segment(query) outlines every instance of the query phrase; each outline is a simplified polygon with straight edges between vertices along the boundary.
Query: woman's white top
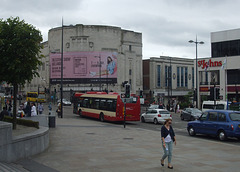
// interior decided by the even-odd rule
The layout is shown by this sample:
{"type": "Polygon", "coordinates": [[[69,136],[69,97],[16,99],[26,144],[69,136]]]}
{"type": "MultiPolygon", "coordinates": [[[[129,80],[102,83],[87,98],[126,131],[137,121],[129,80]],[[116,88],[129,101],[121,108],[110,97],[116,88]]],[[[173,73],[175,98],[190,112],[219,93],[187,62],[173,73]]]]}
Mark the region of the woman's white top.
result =
{"type": "Polygon", "coordinates": [[[31,116],[36,116],[37,115],[36,108],[35,106],[32,106],[31,111],[31,116]]]}
{"type": "Polygon", "coordinates": [[[172,138],[171,140],[171,137],[169,133],[165,139],[164,138],[165,142],[166,143],[171,142],[172,138]]]}

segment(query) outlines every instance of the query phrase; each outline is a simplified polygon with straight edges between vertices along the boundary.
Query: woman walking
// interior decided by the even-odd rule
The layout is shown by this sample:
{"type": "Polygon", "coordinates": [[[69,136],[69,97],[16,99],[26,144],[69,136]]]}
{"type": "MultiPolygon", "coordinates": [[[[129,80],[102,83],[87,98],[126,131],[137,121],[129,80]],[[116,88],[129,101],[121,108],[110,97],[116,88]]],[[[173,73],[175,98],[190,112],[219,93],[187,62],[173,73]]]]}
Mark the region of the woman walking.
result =
{"type": "Polygon", "coordinates": [[[173,166],[171,164],[172,155],[173,143],[174,142],[176,146],[176,140],[174,131],[171,125],[172,123],[172,119],[167,119],[164,123],[164,124],[161,129],[161,134],[162,144],[164,152],[164,154],[161,160],[161,165],[164,166],[164,161],[167,156],[168,158],[168,167],[169,169],[173,169],[173,166]]]}

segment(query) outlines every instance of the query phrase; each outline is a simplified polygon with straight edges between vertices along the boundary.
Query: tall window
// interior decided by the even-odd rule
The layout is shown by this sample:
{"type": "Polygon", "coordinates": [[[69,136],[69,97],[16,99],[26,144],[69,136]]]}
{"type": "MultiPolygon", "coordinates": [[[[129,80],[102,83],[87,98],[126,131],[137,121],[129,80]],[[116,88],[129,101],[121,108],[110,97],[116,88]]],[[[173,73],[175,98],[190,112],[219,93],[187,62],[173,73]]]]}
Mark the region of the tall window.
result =
{"type": "Polygon", "coordinates": [[[165,87],[169,86],[168,85],[168,66],[165,66],[165,87]]]}
{"type": "Polygon", "coordinates": [[[192,67],[192,86],[194,89],[194,67],[192,67]]]}
{"type": "Polygon", "coordinates": [[[161,85],[161,66],[159,65],[157,65],[157,87],[160,87],[161,85]]]}
{"type": "Polygon", "coordinates": [[[205,81],[207,85],[208,83],[208,72],[206,70],[205,75],[205,81]]]}
{"type": "Polygon", "coordinates": [[[184,67],[181,67],[181,87],[185,86],[184,85],[184,72],[183,74],[184,70],[184,67]]]}
{"type": "Polygon", "coordinates": [[[165,87],[171,86],[172,82],[171,84],[172,77],[171,79],[171,72],[172,74],[171,67],[169,66],[165,66],[165,87]]]}
{"type": "Polygon", "coordinates": [[[177,87],[180,87],[180,69],[181,68],[177,67],[177,87]]]}
{"type": "Polygon", "coordinates": [[[185,67],[185,87],[188,87],[188,67],[185,67]]]}

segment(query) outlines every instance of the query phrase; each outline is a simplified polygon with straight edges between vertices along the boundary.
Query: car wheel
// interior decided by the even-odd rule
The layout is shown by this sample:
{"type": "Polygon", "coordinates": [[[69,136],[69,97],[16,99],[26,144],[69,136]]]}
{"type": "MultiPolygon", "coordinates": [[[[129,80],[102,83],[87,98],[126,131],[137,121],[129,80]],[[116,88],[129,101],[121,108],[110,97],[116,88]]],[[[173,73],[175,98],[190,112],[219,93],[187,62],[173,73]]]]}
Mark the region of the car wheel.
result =
{"type": "Polygon", "coordinates": [[[184,120],[184,118],[182,114],[181,116],[181,120],[184,120]]]}
{"type": "Polygon", "coordinates": [[[195,136],[196,134],[194,129],[191,125],[191,127],[189,127],[188,132],[190,136],[195,136]]]}
{"type": "Polygon", "coordinates": [[[226,140],[226,135],[224,131],[222,130],[221,129],[218,133],[218,137],[220,141],[222,141],[226,140]]]}
{"type": "Polygon", "coordinates": [[[193,117],[191,117],[190,120],[193,121],[196,119],[193,117]]]}
{"type": "Polygon", "coordinates": [[[141,122],[145,123],[145,120],[143,116],[141,118],[141,122]]]}
{"type": "Polygon", "coordinates": [[[104,114],[102,113],[101,112],[99,117],[101,122],[104,122],[104,114]]]}
{"type": "Polygon", "coordinates": [[[158,121],[155,117],[154,119],[154,124],[157,125],[158,123],[158,121]]]}

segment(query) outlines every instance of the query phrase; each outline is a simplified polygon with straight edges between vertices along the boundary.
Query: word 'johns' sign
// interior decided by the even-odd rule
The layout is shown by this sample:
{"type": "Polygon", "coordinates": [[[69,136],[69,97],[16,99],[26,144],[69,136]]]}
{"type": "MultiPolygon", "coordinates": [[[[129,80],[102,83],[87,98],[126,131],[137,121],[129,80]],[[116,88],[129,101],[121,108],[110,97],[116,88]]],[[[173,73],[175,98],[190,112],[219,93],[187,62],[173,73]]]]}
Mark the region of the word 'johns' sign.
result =
{"type": "Polygon", "coordinates": [[[221,67],[222,65],[222,61],[213,61],[210,59],[209,61],[201,60],[198,61],[198,67],[202,67],[200,68],[205,69],[209,67],[221,67]]]}

